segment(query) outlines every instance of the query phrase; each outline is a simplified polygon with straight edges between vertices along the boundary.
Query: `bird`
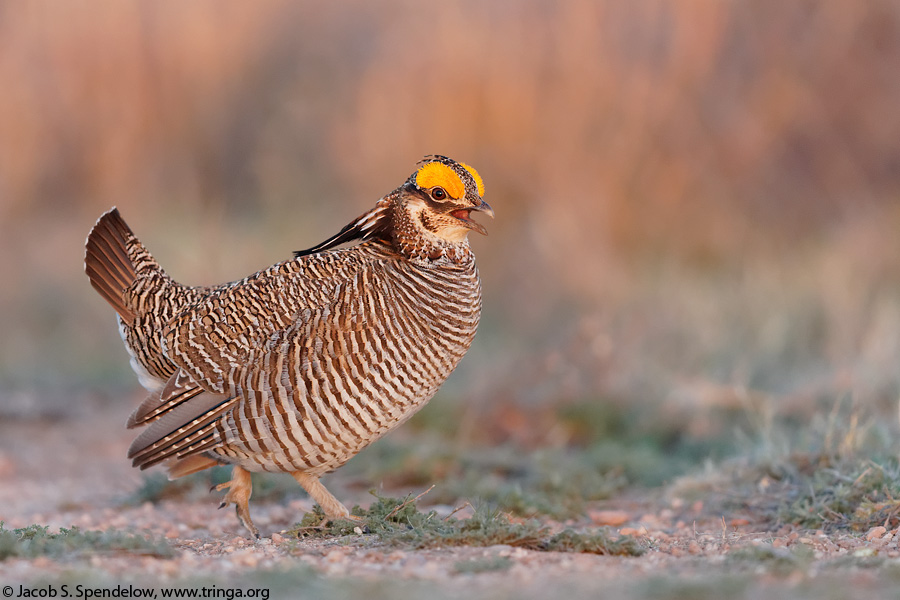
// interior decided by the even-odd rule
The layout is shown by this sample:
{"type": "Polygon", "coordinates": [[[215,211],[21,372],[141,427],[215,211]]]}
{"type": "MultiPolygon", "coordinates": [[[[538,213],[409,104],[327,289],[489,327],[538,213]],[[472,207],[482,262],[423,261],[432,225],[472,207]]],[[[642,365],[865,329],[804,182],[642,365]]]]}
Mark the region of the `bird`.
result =
{"type": "Polygon", "coordinates": [[[487,236],[487,229],[472,218],[472,212],[494,217],[492,207],[484,199],[484,183],[475,168],[441,155],[428,155],[405,182],[325,241],[238,281],[209,287],[180,285],[166,273],[113,207],[99,218],[86,239],[84,269],[94,289],[115,309],[120,333],[138,379],[149,394],[130,415],[125,426],[142,429],[127,451],[133,466],[143,470],[162,463],[172,480],[218,465],[232,466],[231,480],[212,489],[226,492],[219,508],[233,504],[240,523],[257,539],[260,535],[249,514],[253,472],[290,473],[330,519],[353,518],[345,506],[318,480],[410,417],[431,399],[471,346],[482,311],[481,282],[467,235],[473,231],[487,236]]]}

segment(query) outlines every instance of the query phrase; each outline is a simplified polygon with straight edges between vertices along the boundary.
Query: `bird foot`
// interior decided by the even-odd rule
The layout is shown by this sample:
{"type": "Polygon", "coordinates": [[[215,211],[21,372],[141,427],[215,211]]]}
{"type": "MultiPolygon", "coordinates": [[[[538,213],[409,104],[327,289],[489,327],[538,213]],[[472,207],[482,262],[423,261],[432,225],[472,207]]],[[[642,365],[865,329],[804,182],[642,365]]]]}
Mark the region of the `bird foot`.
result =
{"type": "Polygon", "coordinates": [[[257,540],[260,536],[257,527],[253,524],[249,512],[249,500],[252,493],[252,483],[250,473],[236,465],[233,469],[231,481],[214,486],[210,491],[219,491],[228,490],[218,508],[220,509],[234,503],[237,517],[244,526],[257,540]]]}

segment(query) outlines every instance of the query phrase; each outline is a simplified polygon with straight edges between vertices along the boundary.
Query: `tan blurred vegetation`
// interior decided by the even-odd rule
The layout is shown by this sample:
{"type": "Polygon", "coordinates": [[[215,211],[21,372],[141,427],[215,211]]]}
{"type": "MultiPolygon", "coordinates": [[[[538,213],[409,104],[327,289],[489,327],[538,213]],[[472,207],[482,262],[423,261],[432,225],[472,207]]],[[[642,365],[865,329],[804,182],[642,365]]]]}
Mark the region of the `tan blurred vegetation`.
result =
{"type": "Polygon", "coordinates": [[[872,2],[511,2],[107,2],[3,2],[0,9],[0,263],[5,284],[0,292],[0,396],[40,411],[45,394],[29,404],[33,390],[55,389],[61,405],[73,387],[132,383],[109,308],[94,294],[82,272],[83,240],[97,216],[114,203],[172,276],[189,284],[240,278],[325,238],[405,179],[424,154],[445,153],[478,167],[497,215],[488,238],[474,240],[485,287],[485,321],[475,347],[443,395],[466,398],[498,435],[545,444],[578,435],[540,420],[542,407],[588,399],[633,406],[702,435],[713,412],[749,409],[764,418],[850,398],[894,416],[900,352],[900,3],[872,2]]]}

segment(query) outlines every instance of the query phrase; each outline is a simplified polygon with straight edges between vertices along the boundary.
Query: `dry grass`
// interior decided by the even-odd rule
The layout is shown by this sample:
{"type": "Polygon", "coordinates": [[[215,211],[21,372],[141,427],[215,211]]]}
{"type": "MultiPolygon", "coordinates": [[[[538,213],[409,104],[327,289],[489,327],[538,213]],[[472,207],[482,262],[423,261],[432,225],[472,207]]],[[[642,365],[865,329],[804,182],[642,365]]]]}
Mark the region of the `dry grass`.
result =
{"type": "MultiPolygon", "coordinates": [[[[129,380],[108,312],[85,284],[80,265],[83,236],[100,211],[116,203],[175,277],[203,284],[243,276],[334,230],[400,181],[424,152],[443,151],[480,166],[499,216],[488,240],[475,240],[486,285],[486,319],[480,353],[491,376],[464,366],[470,384],[457,387],[483,405],[501,400],[487,382],[515,383],[521,363],[545,377],[531,394],[514,388],[512,403],[559,401],[538,396],[550,386],[582,395],[618,395],[638,377],[656,387],[636,394],[680,409],[679,403],[729,402],[730,388],[779,394],[820,384],[821,372],[868,382],[851,355],[880,370],[896,356],[896,345],[878,335],[890,330],[898,286],[898,253],[884,252],[898,226],[897,89],[891,84],[900,16],[892,2],[822,5],[576,2],[550,7],[535,1],[504,8],[468,1],[421,9],[401,3],[346,3],[328,8],[284,2],[129,6],[107,1],[88,10],[39,2],[6,14],[1,24],[0,82],[0,271],[12,282],[0,295],[0,375],[10,388],[129,380]]],[[[893,393],[897,380],[879,370],[874,384],[893,393]]]]}

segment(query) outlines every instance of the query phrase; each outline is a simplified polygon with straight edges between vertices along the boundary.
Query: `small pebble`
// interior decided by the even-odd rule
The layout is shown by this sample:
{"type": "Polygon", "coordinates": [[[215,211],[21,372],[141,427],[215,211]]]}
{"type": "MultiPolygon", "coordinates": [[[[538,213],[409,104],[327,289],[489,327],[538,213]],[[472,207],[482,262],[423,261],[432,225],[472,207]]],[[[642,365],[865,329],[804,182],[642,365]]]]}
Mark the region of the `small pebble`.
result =
{"type": "Polygon", "coordinates": [[[622,525],[628,521],[630,516],[627,512],[619,510],[598,510],[594,511],[590,511],[589,516],[594,524],[599,525],[603,525],[617,527],[622,525]]]}
{"type": "Polygon", "coordinates": [[[888,530],[883,526],[878,526],[869,530],[866,535],[866,540],[870,542],[877,538],[883,537],[888,530]]]}
{"type": "Polygon", "coordinates": [[[325,562],[333,563],[343,561],[346,555],[341,551],[336,549],[329,551],[324,557],[325,562]]]}
{"type": "Polygon", "coordinates": [[[259,561],[259,557],[255,554],[251,553],[241,557],[240,561],[242,565],[253,568],[257,566],[259,561]]]}

